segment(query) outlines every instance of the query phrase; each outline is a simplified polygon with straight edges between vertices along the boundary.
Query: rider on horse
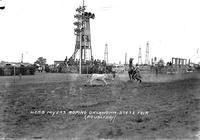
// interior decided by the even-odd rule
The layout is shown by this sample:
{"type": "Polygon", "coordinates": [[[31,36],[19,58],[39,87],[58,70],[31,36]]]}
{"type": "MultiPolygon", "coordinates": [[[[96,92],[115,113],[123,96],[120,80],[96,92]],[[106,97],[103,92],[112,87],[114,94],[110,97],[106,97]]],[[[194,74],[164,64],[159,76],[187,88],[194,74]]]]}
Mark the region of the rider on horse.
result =
{"type": "Polygon", "coordinates": [[[140,73],[139,66],[137,63],[136,66],[135,65],[133,72],[134,70],[134,74],[139,73],[140,73]]]}
{"type": "Polygon", "coordinates": [[[134,67],[132,62],[133,60],[133,58],[130,58],[129,63],[129,68],[128,72],[130,80],[132,79],[136,80],[135,79],[140,81],[141,83],[141,79],[140,72],[138,64],[136,64],[136,67],[134,67]]]}

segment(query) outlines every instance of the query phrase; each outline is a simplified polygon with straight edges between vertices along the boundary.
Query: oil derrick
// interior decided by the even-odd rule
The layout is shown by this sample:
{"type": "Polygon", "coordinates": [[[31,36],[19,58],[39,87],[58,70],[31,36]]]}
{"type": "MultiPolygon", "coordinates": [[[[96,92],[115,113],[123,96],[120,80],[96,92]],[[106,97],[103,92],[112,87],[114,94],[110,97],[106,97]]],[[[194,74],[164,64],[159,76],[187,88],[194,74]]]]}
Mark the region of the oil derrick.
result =
{"type": "Polygon", "coordinates": [[[141,48],[139,48],[138,60],[138,64],[141,65],[142,63],[142,57],[141,52],[141,48]]]}
{"type": "Polygon", "coordinates": [[[108,62],[108,46],[109,45],[105,44],[104,56],[104,60],[107,64],[108,62]]]}
{"type": "Polygon", "coordinates": [[[84,61],[93,59],[92,58],[92,53],[91,40],[90,23],[90,19],[94,19],[95,17],[95,15],[93,13],[89,12],[85,12],[86,8],[85,4],[84,6],[84,2],[83,0],[83,5],[76,9],[77,14],[73,17],[78,20],[73,24],[77,27],[74,30],[74,32],[76,36],[76,42],[74,52],[72,56],[73,59],[75,60],[77,57],[77,53],[79,52],[79,58],[84,61]],[[81,54],[80,52],[78,51],[81,51],[81,54]]]}
{"type": "Polygon", "coordinates": [[[127,65],[127,53],[125,53],[125,65],[127,65]]]}
{"type": "Polygon", "coordinates": [[[21,63],[23,63],[23,52],[21,55],[21,63]]]}
{"type": "Polygon", "coordinates": [[[149,43],[147,41],[146,47],[146,51],[145,60],[145,64],[149,65],[150,64],[149,55],[149,43]]]}

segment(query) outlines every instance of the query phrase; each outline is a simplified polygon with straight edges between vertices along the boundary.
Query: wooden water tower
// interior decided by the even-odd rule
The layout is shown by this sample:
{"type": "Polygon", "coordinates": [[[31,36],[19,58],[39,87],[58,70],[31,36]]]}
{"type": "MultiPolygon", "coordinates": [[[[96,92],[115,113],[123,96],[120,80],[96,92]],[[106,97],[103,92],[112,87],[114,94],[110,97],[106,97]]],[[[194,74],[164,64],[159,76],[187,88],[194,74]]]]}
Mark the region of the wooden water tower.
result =
{"type": "Polygon", "coordinates": [[[77,54],[81,54],[79,56],[79,60],[81,57],[81,61],[91,60],[93,58],[92,55],[91,37],[90,23],[90,19],[94,19],[95,18],[95,14],[90,12],[86,12],[86,7],[83,0],[83,5],[77,8],[76,10],[77,14],[73,17],[78,21],[74,22],[74,24],[76,27],[74,30],[74,32],[76,36],[76,42],[74,52],[72,56],[73,59],[75,60],[77,58],[77,54]]]}

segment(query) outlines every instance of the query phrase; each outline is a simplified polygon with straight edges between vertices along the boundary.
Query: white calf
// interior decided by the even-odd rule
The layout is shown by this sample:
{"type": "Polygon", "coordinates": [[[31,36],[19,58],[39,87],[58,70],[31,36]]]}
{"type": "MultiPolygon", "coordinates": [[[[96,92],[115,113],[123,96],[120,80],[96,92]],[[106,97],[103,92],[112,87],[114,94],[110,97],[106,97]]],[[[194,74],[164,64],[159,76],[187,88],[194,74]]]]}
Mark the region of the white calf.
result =
{"type": "Polygon", "coordinates": [[[101,80],[102,81],[107,85],[106,79],[110,79],[110,75],[106,74],[92,74],[89,80],[87,81],[90,82],[90,86],[94,80],[101,80]]]}

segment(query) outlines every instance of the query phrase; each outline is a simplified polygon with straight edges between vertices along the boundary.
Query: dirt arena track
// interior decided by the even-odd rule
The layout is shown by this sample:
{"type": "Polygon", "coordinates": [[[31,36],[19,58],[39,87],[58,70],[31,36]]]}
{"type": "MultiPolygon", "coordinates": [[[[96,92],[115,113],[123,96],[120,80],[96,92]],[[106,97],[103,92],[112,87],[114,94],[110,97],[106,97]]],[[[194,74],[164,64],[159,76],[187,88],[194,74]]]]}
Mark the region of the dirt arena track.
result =
{"type": "Polygon", "coordinates": [[[118,75],[114,81],[108,80],[109,86],[102,86],[100,82],[96,82],[94,86],[90,86],[86,84],[87,76],[85,75],[80,76],[75,74],[38,74],[34,76],[23,76],[22,79],[16,76],[14,84],[14,77],[0,77],[0,104],[1,108],[0,113],[0,138],[13,139],[45,139],[82,140],[99,140],[108,139],[116,140],[161,139],[200,139],[200,73],[190,73],[182,75],[157,75],[149,74],[143,75],[143,82],[140,84],[136,82],[128,80],[127,73],[118,75]],[[108,115],[105,117],[113,117],[113,119],[92,118],[88,113],[95,112],[112,112],[117,114],[108,115]],[[79,114],[73,114],[73,111],[86,111],[87,115],[79,114]]]}

